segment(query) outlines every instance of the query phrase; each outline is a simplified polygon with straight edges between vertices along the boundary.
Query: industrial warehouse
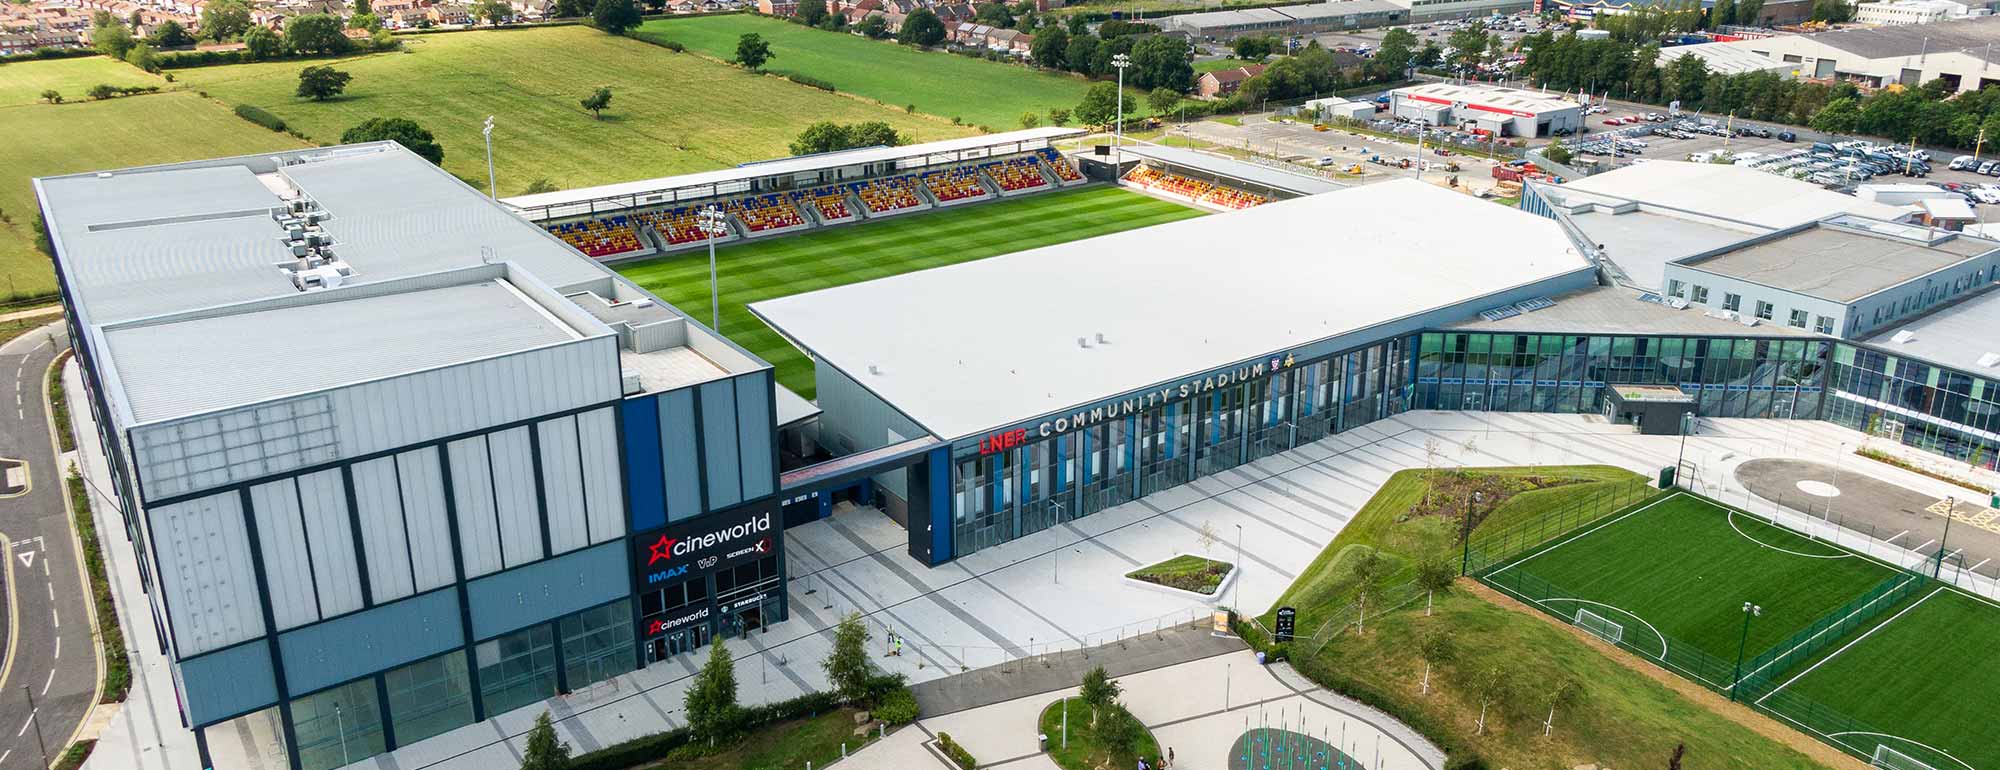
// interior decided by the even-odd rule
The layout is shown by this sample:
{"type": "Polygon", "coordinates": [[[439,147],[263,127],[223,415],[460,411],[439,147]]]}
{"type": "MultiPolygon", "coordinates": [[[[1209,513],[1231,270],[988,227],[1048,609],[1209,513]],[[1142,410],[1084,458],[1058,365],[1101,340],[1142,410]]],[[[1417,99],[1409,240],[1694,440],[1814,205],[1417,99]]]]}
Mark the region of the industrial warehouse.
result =
{"type": "Polygon", "coordinates": [[[1394,117],[1439,127],[1460,127],[1501,136],[1536,137],[1567,134],[1583,127],[1583,106],[1561,95],[1549,95],[1527,90],[1477,83],[1429,83],[1391,90],[1391,113],[1394,117]]]}
{"type": "MultiPolygon", "coordinates": [[[[661,203],[654,184],[526,216],[390,142],[37,179],[69,322],[129,539],[149,589],[131,641],[170,660],[178,705],[207,766],[236,768],[253,735],[305,770],[337,768],[509,714],[512,720],[647,667],[694,670],[687,652],[809,621],[832,601],[791,576],[798,528],[831,518],[835,499],[901,539],[854,556],[909,582],[959,580],[947,565],[1026,537],[1416,409],[1594,414],[1644,433],[1677,432],[1676,416],[1824,419],[1987,468],[2000,452],[2000,359],[1988,331],[2000,316],[1992,285],[2000,243],[1890,221],[1891,209],[1785,196],[1812,188],[1722,187],[1702,201],[1654,202],[1620,179],[1686,165],[1655,163],[1593,177],[1598,193],[1533,184],[1514,208],[1407,178],[1354,188],[1185,150],[1146,147],[1078,165],[1136,190],[1220,213],[751,303],[750,313],[811,358],[811,401],[778,384],[772,364],[609,269],[551,227],[661,203]],[[1827,281],[1785,270],[1788,257],[1825,247],[1842,255],[1827,281]],[[1208,197],[1221,186],[1257,198],[1240,209],[1208,197]]],[[[1054,188],[1076,171],[1043,134],[953,142],[952,164],[1007,156],[1054,188]]],[[[850,182],[842,164],[883,150],[817,159],[799,186],[850,182]]],[[[900,147],[872,173],[898,173],[930,150],[900,147]]],[[[981,607],[939,607],[938,614],[979,619],[981,607]]],[[[638,249],[679,249],[660,230],[638,249]]],[[[831,197],[869,205],[858,187],[831,197]]],[[[771,169],[733,170],[731,184],[771,169]]]]}

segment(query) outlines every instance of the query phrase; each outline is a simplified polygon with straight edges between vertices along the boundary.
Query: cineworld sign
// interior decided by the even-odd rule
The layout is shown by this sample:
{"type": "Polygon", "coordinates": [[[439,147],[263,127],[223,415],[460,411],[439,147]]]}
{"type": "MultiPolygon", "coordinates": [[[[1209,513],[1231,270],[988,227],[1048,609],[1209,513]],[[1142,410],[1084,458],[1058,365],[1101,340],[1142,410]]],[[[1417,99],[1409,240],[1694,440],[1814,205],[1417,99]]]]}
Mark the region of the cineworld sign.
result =
{"type": "Polygon", "coordinates": [[[1178,384],[1135,395],[1122,401],[1101,405],[1069,415],[1043,421],[1033,428],[1020,428],[996,432],[980,439],[979,454],[986,455],[1011,449],[1027,443],[1033,438],[1046,438],[1095,425],[1106,420],[1132,415],[1158,405],[1207,393],[1219,388],[1254,380],[1293,366],[1295,357],[1289,353],[1282,356],[1273,356],[1268,361],[1242,366],[1234,370],[1192,378],[1178,384]]]}
{"type": "Polygon", "coordinates": [[[634,539],[635,564],[643,585],[661,584],[774,554],[777,550],[774,537],[770,533],[774,526],[772,511],[759,510],[732,517],[704,517],[686,524],[639,536],[634,539]]]}

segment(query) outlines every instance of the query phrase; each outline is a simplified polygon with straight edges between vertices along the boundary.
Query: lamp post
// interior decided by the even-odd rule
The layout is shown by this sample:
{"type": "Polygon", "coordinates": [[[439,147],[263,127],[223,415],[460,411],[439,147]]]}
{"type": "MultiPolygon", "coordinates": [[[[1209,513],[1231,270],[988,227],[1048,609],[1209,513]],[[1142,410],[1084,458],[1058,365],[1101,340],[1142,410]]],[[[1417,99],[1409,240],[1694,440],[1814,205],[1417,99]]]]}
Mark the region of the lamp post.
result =
{"type": "Polygon", "coordinates": [[[711,203],[698,214],[699,227],[706,237],[708,244],[711,292],[711,329],[720,334],[719,313],[719,296],[715,250],[715,240],[726,232],[727,226],[724,213],[711,203]]]}
{"type": "Polygon", "coordinates": [[[1111,63],[1117,71],[1117,111],[1115,117],[1115,143],[1120,149],[1117,160],[1122,163],[1123,87],[1124,72],[1131,64],[1129,56],[1123,53],[1114,55],[1111,63]]]}
{"type": "Polygon", "coordinates": [[[492,133],[494,129],[494,116],[490,116],[484,121],[482,132],[485,142],[486,156],[489,173],[489,198],[497,199],[497,187],[493,164],[492,147],[492,133]]]}
{"type": "Polygon", "coordinates": [[[1680,442],[1675,469],[1675,478],[1678,483],[1684,459],[1686,439],[1691,430],[1694,416],[1692,412],[1683,412],[1680,424],[1680,442]]]}
{"type": "Polygon", "coordinates": [[[1946,500],[1947,506],[1945,511],[1946,521],[1945,527],[1941,537],[1932,580],[1937,580],[1941,576],[1942,562],[1946,558],[1949,540],[1949,533],[1954,516],[1955,508],[1955,496],[1948,496],[1946,500]]]}
{"type": "Polygon", "coordinates": [[[1761,606],[1745,601],[1741,608],[1744,614],[1744,622],[1739,642],[1739,650],[1729,691],[1730,698],[1733,703],[1736,699],[1741,677],[1741,668],[1747,643],[1747,635],[1753,618],[1761,615],[1761,606]]]}
{"type": "Polygon", "coordinates": [[[1462,538],[1462,557],[1461,576],[1469,575],[1469,545],[1473,524],[1471,517],[1473,506],[1483,501],[1483,494],[1475,490],[1464,508],[1464,520],[1462,538]]]}

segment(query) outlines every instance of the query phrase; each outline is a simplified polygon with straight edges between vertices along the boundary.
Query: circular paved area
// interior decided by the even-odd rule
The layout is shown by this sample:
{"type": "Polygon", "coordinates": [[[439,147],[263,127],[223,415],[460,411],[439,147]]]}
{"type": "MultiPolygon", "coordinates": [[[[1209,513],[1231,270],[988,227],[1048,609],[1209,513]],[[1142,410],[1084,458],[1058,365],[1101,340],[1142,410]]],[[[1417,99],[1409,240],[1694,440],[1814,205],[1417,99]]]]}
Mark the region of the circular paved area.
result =
{"type": "MultiPolygon", "coordinates": [[[[1945,536],[1945,500],[1858,472],[1855,468],[1876,461],[1857,456],[1846,460],[1841,467],[1819,462],[1791,459],[1753,459],[1736,466],[1736,480],[1759,498],[1838,523],[1851,530],[1928,555],[1935,554],[1945,536]]],[[[1987,576],[2000,574],[2000,513],[1977,504],[1984,499],[1968,489],[1955,503],[1956,518],[1949,533],[1948,551],[1962,551],[1963,565],[1987,576]]],[[[1753,510],[1768,517],[1770,510],[1753,510]]]]}

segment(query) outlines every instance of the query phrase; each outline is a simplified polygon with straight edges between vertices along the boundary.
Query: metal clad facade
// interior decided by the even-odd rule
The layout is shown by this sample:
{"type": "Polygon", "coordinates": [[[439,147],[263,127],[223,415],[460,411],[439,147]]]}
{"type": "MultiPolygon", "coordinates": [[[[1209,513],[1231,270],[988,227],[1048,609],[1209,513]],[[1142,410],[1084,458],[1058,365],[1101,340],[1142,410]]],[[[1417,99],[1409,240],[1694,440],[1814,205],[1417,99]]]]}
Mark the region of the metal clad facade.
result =
{"type": "Polygon", "coordinates": [[[540,455],[541,479],[547,511],[551,552],[559,555],[586,545],[591,539],[585,513],[583,471],[580,457],[576,417],[564,417],[539,423],[536,427],[540,455]]]}
{"type": "Polygon", "coordinates": [[[452,442],[447,444],[454,506],[458,528],[459,547],[465,575],[469,577],[488,574],[500,570],[503,566],[500,545],[500,535],[491,472],[488,442],[484,435],[452,442]]]}
{"type": "Polygon", "coordinates": [[[319,619],[305,530],[301,523],[296,483],[291,478],[250,488],[250,498],[256,519],[260,545],[266,570],[267,592],[271,600],[274,622],[281,629],[296,627],[319,619]]]}
{"type": "Polygon", "coordinates": [[[455,591],[436,591],[280,634],[279,642],[288,688],[292,693],[306,693],[464,645],[458,602],[455,591]]]}
{"type": "Polygon", "coordinates": [[[586,509],[592,544],[621,538],[627,531],[617,424],[613,409],[605,408],[579,414],[576,418],[586,509]]]}
{"type": "Polygon", "coordinates": [[[624,597],[632,593],[624,543],[615,541],[467,583],[466,591],[475,639],[486,639],[539,622],[624,597]]]}
{"type": "Polygon", "coordinates": [[[403,453],[396,458],[404,520],[407,529],[415,590],[425,591],[455,582],[455,575],[443,483],[443,466],[436,448],[426,448],[403,453]]]}
{"type": "Polygon", "coordinates": [[[368,572],[374,599],[381,603],[414,594],[413,570],[395,458],[385,457],[354,464],[351,468],[354,486],[356,511],[361,530],[360,534],[368,561],[368,572]]]}
{"type": "Polygon", "coordinates": [[[735,388],[727,380],[701,384],[700,389],[700,414],[705,454],[704,459],[707,481],[707,503],[710,510],[736,505],[743,500],[740,463],[736,462],[739,444],[735,402],[735,388]]]}
{"type": "Polygon", "coordinates": [[[178,667],[188,719],[195,724],[203,724],[268,706],[277,701],[277,691],[267,644],[258,643],[240,645],[181,663],[178,667]]]}
{"type": "Polygon", "coordinates": [[[529,428],[524,426],[491,434],[488,438],[491,472],[504,566],[510,568],[542,558],[543,554],[540,514],[536,491],[536,477],[530,449],[529,428]]]}
{"type": "MultiPolygon", "coordinates": [[[[702,510],[700,465],[696,459],[698,455],[693,389],[684,389],[663,394],[658,400],[660,407],[658,434],[664,468],[667,521],[678,521],[698,515],[702,510]]],[[[635,522],[634,531],[646,528],[635,522]]]]}
{"type": "Polygon", "coordinates": [[[297,477],[301,513],[312,553],[311,566],[321,616],[325,617],[360,609],[364,603],[343,474],[338,469],[330,469],[297,477]]]}
{"type": "Polygon", "coordinates": [[[770,372],[757,372],[735,378],[738,442],[743,494],[744,499],[755,499],[772,493],[776,474],[773,468],[772,437],[774,433],[771,398],[770,372]]]}
{"type": "Polygon", "coordinates": [[[228,492],[160,507],[147,512],[152,524],[164,594],[179,657],[186,657],[255,637],[264,632],[260,601],[252,570],[252,561],[239,494],[228,492]]]}

